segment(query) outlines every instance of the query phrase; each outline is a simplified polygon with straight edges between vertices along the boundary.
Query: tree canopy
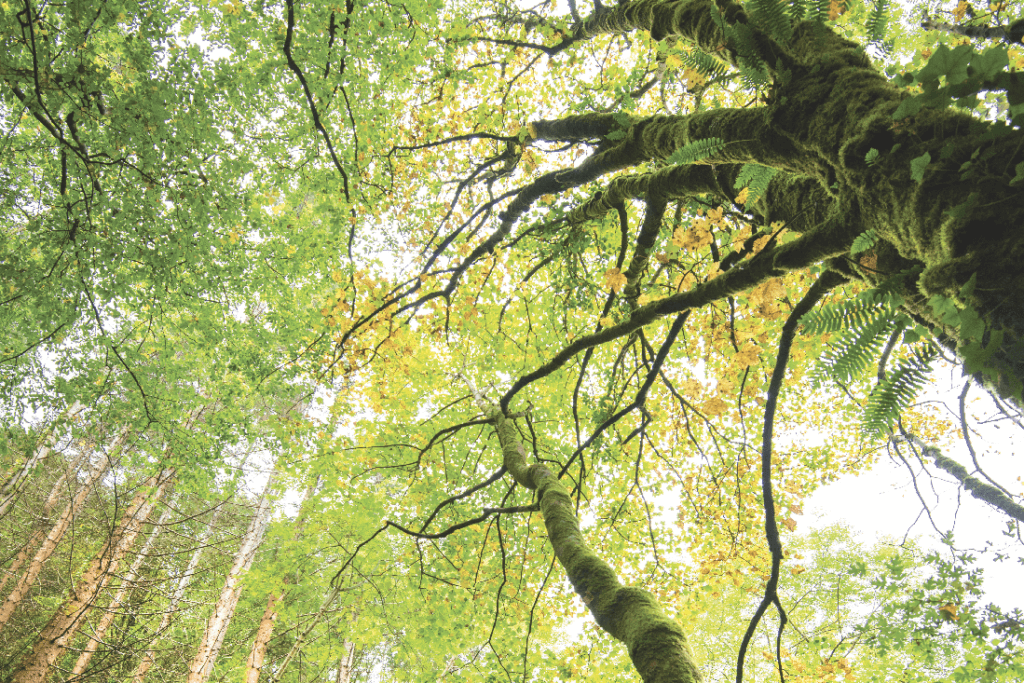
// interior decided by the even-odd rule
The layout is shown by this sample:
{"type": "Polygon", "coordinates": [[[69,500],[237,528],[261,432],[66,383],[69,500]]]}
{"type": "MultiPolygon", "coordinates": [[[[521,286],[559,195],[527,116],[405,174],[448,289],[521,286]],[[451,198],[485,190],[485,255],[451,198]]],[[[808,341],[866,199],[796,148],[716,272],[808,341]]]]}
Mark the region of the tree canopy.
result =
{"type": "Polygon", "coordinates": [[[1024,193],[1024,24],[1020,5],[846,0],[630,0],[615,4],[324,0],[169,2],[0,2],[0,398],[6,438],[0,442],[1,682],[94,680],[417,681],[1020,680],[1024,614],[986,601],[974,554],[947,534],[943,552],[907,540],[867,544],[844,527],[796,531],[805,502],[822,485],[866,471],[885,454],[908,466],[915,487],[943,477],[1005,521],[1010,560],[1020,556],[1020,485],[991,475],[972,438],[986,421],[1020,428],[1024,394],[1024,193]],[[963,368],[958,406],[948,414],[919,398],[938,366],[963,368]],[[970,399],[983,397],[994,417],[971,417],[970,399]]]}

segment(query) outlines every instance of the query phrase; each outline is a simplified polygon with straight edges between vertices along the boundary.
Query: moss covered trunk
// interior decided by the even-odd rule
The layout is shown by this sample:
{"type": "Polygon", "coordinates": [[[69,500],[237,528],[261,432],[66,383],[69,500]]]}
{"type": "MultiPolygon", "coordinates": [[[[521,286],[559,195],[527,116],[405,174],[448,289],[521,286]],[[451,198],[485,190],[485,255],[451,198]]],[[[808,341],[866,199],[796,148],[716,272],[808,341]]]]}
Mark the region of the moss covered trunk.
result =
{"type": "MultiPolygon", "coordinates": [[[[758,264],[756,280],[824,261],[848,277],[874,285],[903,273],[900,287],[905,309],[966,360],[968,367],[1004,397],[1020,405],[1024,380],[1024,230],[1024,195],[1014,183],[1016,165],[1024,161],[1024,132],[1001,123],[985,122],[948,106],[902,106],[914,94],[879,73],[863,49],[817,21],[796,22],[785,40],[765,34],[732,0],[639,0],[599,12],[577,26],[572,41],[601,33],[649,30],[653,37],[679,36],[733,64],[758,64],[771,86],[763,106],[744,109],[718,109],[675,116],[635,117],[624,125],[622,115],[593,114],[531,123],[530,134],[536,140],[573,141],[601,135],[604,142],[587,164],[604,172],[664,159],[686,144],[714,137],[724,141],[723,148],[697,165],[662,167],[646,173],[619,177],[573,214],[574,221],[593,219],[627,198],[670,200],[708,193],[725,204],[734,202],[736,178],[744,164],[758,164],[776,171],[765,195],[753,206],[737,206],[766,222],[779,221],[808,238],[758,264]],[[854,239],[869,229],[878,237],[871,252],[850,254],[854,239]],[[936,313],[934,297],[947,301],[947,313],[936,313]],[[735,27],[742,27],[745,43],[739,46],[735,27]],[[962,291],[976,277],[973,292],[962,291]]],[[[686,291],[634,316],[636,322],[706,304],[714,293],[707,289],[699,296],[686,291]]],[[[1001,82],[1012,103],[1024,101],[1024,78],[1008,72],[1001,82]]],[[[731,273],[737,287],[755,275],[731,273]]],[[[943,85],[955,77],[943,75],[943,85]]]]}

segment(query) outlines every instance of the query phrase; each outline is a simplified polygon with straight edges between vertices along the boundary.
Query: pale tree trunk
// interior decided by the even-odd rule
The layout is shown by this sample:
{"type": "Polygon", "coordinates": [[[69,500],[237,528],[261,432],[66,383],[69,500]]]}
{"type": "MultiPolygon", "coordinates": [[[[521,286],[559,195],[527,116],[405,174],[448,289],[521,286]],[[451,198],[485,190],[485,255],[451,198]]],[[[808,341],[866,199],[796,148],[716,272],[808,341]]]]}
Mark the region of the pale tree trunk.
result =
{"type": "Polygon", "coordinates": [[[134,584],[143,563],[146,559],[157,537],[170,516],[172,510],[169,504],[156,523],[153,530],[140,550],[127,573],[122,578],[121,584],[112,598],[94,631],[89,637],[89,641],[76,662],[71,673],[72,678],[77,677],[83,673],[105,637],[108,630],[116,617],[121,606],[134,584]]]}
{"type": "Polygon", "coordinates": [[[275,622],[278,616],[277,603],[284,594],[272,591],[268,598],[267,604],[257,631],[249,657],[247,661],[244,679],[245,683],[258,683],[264,662],[267,648],[272,635],[275,622]]]}
{"type": "Polygon", "coordinates": [[[269,479],[262,495],[258,506],[235,557],[234,563],[227,577],[221,594],[210,617],[200,645],[189,667],[187,683],[206,683],[217,658],[229,625],[240,597],[242,588],[241,581],[251,566],[257,550],[261,543],[269,521],[271,509],[270,493],[276,477],[272,475],[269,479]]]}
{"type": "MultiPolygon", "coordinates": [[[[73,461],[69,463],[53,486],[49,495],[45,502],[41,522],[45,525],[69,477],[78,470],[78,468],[90,453],[90,449],[82,449],[73,461]]],[[[10,567],[4,570],[4,574],[0,581],[0,596],[4,596],[4,590],[9,580],[18,575],[23,565],[45,534],[45,528],[37,528],[27,542],[22,546],[10,567]]]]}
{"type": "Polygon", "coordinates": [[[83,618],[91,607],[98,594],[132,545],[140,530],[142,525],[169,487],[174,477],[174,470],[169,468],[150,478],[134,497],[118,524],[103,547],[94,558],[73,589],[72,594],[54,613],[49,622],[42,630],[33,648],[22,660],[11,679],[11,683],[45,683],[50,669],[66,650],[69,642],[77,632],[83,618]]]}
{"type": "MultiPolygon", "coordinates": [[[[244,679],[245,683],[258,683],[264,662],[267,648],[272,635],[275,623],[278,615],[279,603],[284,598],[284,590],[271,592],[257,632],[253,644],[246,666],[244,679]]],[[[312,483],[308,486],[299,509],[299,514],[296,520],[293,541],[300,541],[302,534],[302,527],[305,517],[305,507],[319,482],[319,477],[316,477],[312,483]]]]}
{"type": "Polygon", "coordinates": [[[271,683],[278,681],[283,674],[290,662],[301,649],[304,644],[306,639],[341,593],[340,587],[335,586],[331,590],[323,602],[317,613],[311,616],[306,628],[299,634],[289,651],[277,669],[271,683]]]}
{"type": "Polygon", "coordinates": [[[345,653],[339,661],[337,675],[335,683],[351,683],[351,679],[355,654],[355,643],[346,641],[342,644],[345,653]]]}
{"type": "Polygon", "coordinates": [[[196,548],[191,557],[184,573],[180,578],[174,591],[171,596],[168,606],[155,633],[154,639],[140,661],[132,679],[133,683],[143,683],[148,672],[155,662],[155,644],[161,635],[168,627],[198,567],[201,558],[221,512],[222,508],[218,508],[201,534],[196,548]]]}
{"type": "Polygon", "coordinates": [[[83,411],[85,406],[76,402],[62,413],[49,427],[42,438],[42,442],[25,461],[20,468],[16,468],[0,488],[0,517],[4,516],[13,504],[20,490],[21,486],[35,467],[48,456],[56,442],[57,427],[66,419],[71,419],[83,411]]]}
{"type": "Polygon", "coordinates": [[[26,570],[20,577],[14,588],[0,607],[0,631],[2,631],[22,600],[26,596],[38,577],[45,563],[56,549],[73,520],[81,510],[96,483],[103,477],[110,465],[111,459],[104,453],[75,497],[65,508],[60,517],[50,530],[32,559],[26,570]]]}

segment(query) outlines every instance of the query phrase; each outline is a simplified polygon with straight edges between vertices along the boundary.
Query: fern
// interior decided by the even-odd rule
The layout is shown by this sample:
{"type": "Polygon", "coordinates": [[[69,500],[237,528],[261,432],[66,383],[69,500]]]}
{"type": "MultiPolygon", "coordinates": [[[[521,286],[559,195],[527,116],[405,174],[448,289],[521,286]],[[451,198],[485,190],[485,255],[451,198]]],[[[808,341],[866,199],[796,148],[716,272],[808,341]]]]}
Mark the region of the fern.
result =
{"type": "Polygon", "coordinates": [[[819,385],[826,376],[842,383],[847,383],[861,376],[872,364],[880,352],[883,344],[893,331],[893,322],[888,316],[876,314],[865,324],[852,327],[822,356],[814,373],[819,385]]]}
{"type": "Polygon", "coordinates": [[[765,27],[770,35],[783,42],[788,42],[792,36],[792,26],[782,0],[748,0],[747,5],[755,19],[765,27]]]}
{"type": "Polygon", "coordinates": [[[856,255],[862,253],[871,249],[877,240],[877,235],[873,229],[868,229],[854,240],[850,251],[851,255],[856,255]]]}
{"type": "Polygon", "coordinates": [[[676,164],[680,165],[691,164],[706,158],[715,154],[724,147],[724,141],[718,138],[714,137],[691,142],[676,150],[673,154],[668,157],[667,162],[671,164],[676,164]]]}
{"type": "Polygon", "coordinates": [[[869,44],[883,45],[887,30],[890,0],[875,0],[874,5],[868,18],[866,23],[867,35],[869,44]]]}
{"type": "Polygon", "coordinates": [[[806,332],[812,334],[835,333],[845,329],[855,329],[865,327],[879,317],[891,316],[895,309],[890,300],[884,299],[876,302],[870,298],[857,298],[843,303],[824,306],[818,310],[809,312],[802,317],[800,321],[806,332]]]}
{"type": "Polygon", "coordinates": [[[748,195],[745,203],[747,207],[752,206],[765,192],[771,180],[778,170],[756,164],[748,163],[743,166],[735,182],[735,187],[738,191],[744,187],[748,187],[748,195]]]}
{"type": "Polygon", "coordinates": [[[931,364],[938,355],[935,346],[929,343],[925,350],[899,362],[873,390],[867,400],[862,418],[861,426],[865,432],[887,434],[894,420],[911,404],[925,382],[932,368],[931,364]]]}
{"type": "Polygon", "coordinates": [[[799,21],[805,18],[808,9],[805,0],[789,0],[788,13],[792,21],[799,21]]]}
{"type": "Polygon", "coordinates": [[[823,21],[827,20],[830,12],[831,4],[831,0],[812,0],[809,8],[808,19],[823,21]]]}
{"type": "Polygon", "coordinates": [[[684,64],[693,69],[709,80],[723,76],[727,72],[728,68],[726,64],[718,59],[706,53],[696,50],[680,55],[684,64]]]}

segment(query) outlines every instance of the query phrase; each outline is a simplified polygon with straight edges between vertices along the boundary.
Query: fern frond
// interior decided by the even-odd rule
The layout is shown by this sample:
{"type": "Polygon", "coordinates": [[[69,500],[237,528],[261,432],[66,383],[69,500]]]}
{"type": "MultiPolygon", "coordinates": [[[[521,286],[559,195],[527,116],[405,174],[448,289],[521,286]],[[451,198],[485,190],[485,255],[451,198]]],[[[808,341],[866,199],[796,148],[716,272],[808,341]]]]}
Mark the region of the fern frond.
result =
{"type": "Polygon", "coordinates": [[[857,236],[852,245],[850,251],[851,255],[856,255],[862,253],[871,249],[877,240],[877,235],[874,230],[870,229],[857,236]]]}
{"type": "Polygon", "coordinates": [[[805,314],[800,321],[806,332],[810,334],[833,333],[845,329],[865,326],[880,315],[877,304],[867,300],[854,299],[838,304],[831,304],[805,314]]]}
{"type": "Polygon", "coordinates": [[[809,11],[807,18],[813,20],[823,21],[827,20],[830,12],[831,4],[831,0],[811,0],[809,11]]]}
{"type": "Polygon", "coordinates": [[[748,163],[743,166],[735,182],[735,187],[738,191],[744,187],[748,187],[748,195],[745,205],[749,207],[755,203],[765,192],[771,180],[778,170],[756,164],[748,163]]]}
{"type": "Polygon", "coordinates": [[[668,163],[682,165],[691,164],[706,158],[715,154],[724,147],[724,141],[718,138],[713,137],[691,142],[678,149],[666,159],[668,163]]]}
{"type": "Polygon", "coordinates": [[[827,377],[842,383],[847,383],[861,376],[873,363],[879,354],[883,344],[893,331],[893,322],[888,316],[876,315],[865,324],[852,326],[822,357],[814,373],[819,381],[827,377]]]}
{"type": "Polygon", "coordinates": [[[688,53],[680,55],[682,60],[685,65],[693,69],[709,80],[720,77],[726,73],[728,69],[727,64],[708,54],[695,49],[688,53]]]}
{"type": "Polygon", "coordinates": [[[783,42],[788,42],[792,36],[792,26],[784,4],[782,0],[749,0],[746,4],[754,18],[766,28],[769,34],[783,42]]]}
{"type": "Polygon", "coordinates": [[[882,45],[886,36],[889,14],[890,0],[875,0],[874,5],[866,23],[867,35],[869,44],[875,44],[882,45]]]}
{"type": "Polygon", "coordinates": [[[805,18],[808,9],[806,0],[789,0],[788,8],[788,13],[792,21],[799,21],[805,18]]]}
{"type": "Polygon", "coordinates": [[[932,344],[928,344],[927,348],[911,357],[900,361],[875,388],[869,396],[866,403],[861,424],[863,431],[884,434],[888,432],[892,424],[907,407],[911,405],[922,387],[925,383],[932,368],[931,364],[937,356],[937,350],[932,344]]]}

